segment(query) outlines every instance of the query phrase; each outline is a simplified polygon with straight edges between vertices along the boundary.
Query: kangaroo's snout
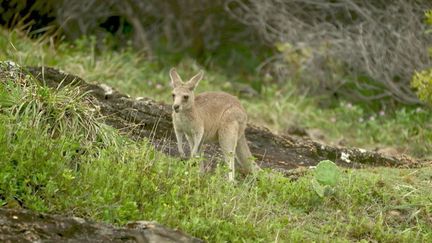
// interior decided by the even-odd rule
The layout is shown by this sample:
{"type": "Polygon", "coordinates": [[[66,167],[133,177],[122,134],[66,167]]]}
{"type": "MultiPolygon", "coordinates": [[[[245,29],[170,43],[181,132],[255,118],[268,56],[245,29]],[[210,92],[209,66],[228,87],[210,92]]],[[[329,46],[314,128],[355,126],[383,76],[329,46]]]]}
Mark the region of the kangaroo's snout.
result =
{"type": "Polygon", "coordinates": [[[173,105],[172,107],[175,112],[178,113],[179,111],[180,106],[176,104],[177,105],[173,105]]]}

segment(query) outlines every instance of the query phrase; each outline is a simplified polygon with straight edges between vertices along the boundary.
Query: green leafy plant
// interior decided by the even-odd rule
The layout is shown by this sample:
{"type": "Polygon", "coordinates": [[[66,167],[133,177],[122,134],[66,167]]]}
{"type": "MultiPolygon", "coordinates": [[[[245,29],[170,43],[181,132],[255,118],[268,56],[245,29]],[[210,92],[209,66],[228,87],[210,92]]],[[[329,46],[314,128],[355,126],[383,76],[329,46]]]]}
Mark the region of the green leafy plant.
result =
{"type": "Polygon", "coordinates": [[[77,85],[70,84],[54,90],[41,84],[34,78],[30,75],[24,75],[25,71],[20,70],[19,66],[15,64],[13,68],[6,62],[0,62],[0,72],[9,73],[9,77],[1,77],[0,81],[0,110],[12,114],[17,122],[28,117],[32,117],[32,122],[34,126],[44,128],[53,137],[59,136],[65,131],[69,131],[71,136],[84,137],[83,141],[109,143],[113,141],[109,136],[109,128],[104,124],[99,121],[99,115],[97,109],[91,105],[91,100],[84,91],[84,94],[77,85]]]}
{"type": "Polygon", "coordinates": [[[415,73],[413,78],[411,82],[412,87],[416,89],[419,99],[427,103],[432,104],[432,69],[428,69],[430,70],[425,70],[418,72],[415,73]]]}
{"type": "MultiPolygon", "coordinates": [[[[429,104],[432,104],[432,68],[429,69],[415,72],[411,82],[411,86],[417,90],[417,94],[420,100],[421,100],[429,104]]],[[[432,26],[432,10],[428,10],[425,14],[426,18],[426,23],[431,26],[432,26]]],[[[427,34],[431,34],[432,29],[427,30],[427,34]]],[[[432,56],[432,47],[430,49],[429,47],[429,52],[432,56]]]]}
{"type": "Polygon", "coordinates": [[[335,193],[335,188],[340,180],[341,174],[339,169],[337,165],[333,162],[329,160],[325,160],[320,162],[316,167],[314,173],[314,177],[311,182],[314,189],[317,194],[321,197],[335,193]]]}

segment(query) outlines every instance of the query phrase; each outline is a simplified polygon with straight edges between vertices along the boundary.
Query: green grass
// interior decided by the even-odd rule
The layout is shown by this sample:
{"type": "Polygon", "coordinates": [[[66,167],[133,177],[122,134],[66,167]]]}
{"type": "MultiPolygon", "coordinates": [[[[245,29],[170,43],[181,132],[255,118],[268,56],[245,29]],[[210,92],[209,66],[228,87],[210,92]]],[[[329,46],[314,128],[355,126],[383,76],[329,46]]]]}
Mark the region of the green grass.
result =
{"type": "Polygon", "coordinates": [[[432,159],[432,132],[431,128],[432,120],[432,112],[426,107],[402,107],[392,110],[384,110],[376,112],[364,108],[360,105],[355,105],[345,102],[340,102],[332,109],[318,109],[317,101],[309,98],[299,97],[286,91],[276,91],[270,90],[265,92],[261,101],[247,100],[245,102],[251,121],[266,126],[277,132],[283,133],[291,126],[299,126],[308,129],[318,129],[324,137],[324,141],[337,144],[340,142],[348,146],[360,147],[372,150],[378,148],[393,148],[398,151],[419,158],[432,159]]]}
{"type": "MultiPolygon", "coordinates": [[[[313,171],[293,182],[274,172],[265,171],[254,177],[249,177],[235,185],[226,181],[226,167],[219,167],[215,173],[201,176],[194,161],[183,161],[168,157],[154,150],[147,140],[136,142],[122,136],[115,130],[103,124],[87,96],[80,95],[74,87],[55,91],[35,84],[31,77],[18,78],[0,75],[0,203],[7,207],[25,207],[36,211],[79,216],[121,225],[131,220],[153,220],[212,242],[278,242],[331,241],[427,242],[432,240],[432,168],[408,169],[375,168],[358,170],[344,169],[334,194],[323,197],[317,195],[312,185],[313,171]]],[[[322,129],[334,139],[347,135],[353,144],[400,144],[413,139],[408,145],[417,148],[416,141],[429,147],[430,137],[423,127],[432,119],[426,112],[414,113],[410,110],[402,109],[373,121],[352,123],[369,115],[357,106],[349,107],[344,103],[330,110],[320,110],[310,98],[298,97],[288,92],[288,87],[279,91],[270,86],[263,91],[262,97],[255,100],[242,99],[253,121],[267,125],[280,132],[293,123],[322,129]]],[[[90,41],[83,40],[74,45],[65,43],[55,48],[33,42],[17,34],[3,31],[0,37],[0,56],[13,60],[22,65],[50,65],[78,75],[89,81],[102,81],[132,95],[150,96],[165,101],[169,100],[167,70],[159,61],[152,62],[128,50],[120,53],[108,52],[95,55],[90,41]]],[[[233,91],[225,81],[229,77],[209,71],[201,89],[227,89],[233,91]]],[[[200,68],[192,61],[186,60],[179,65],[183,73],[190,75],[200,68]]]]}
{"type": "MultiPolygon", "coordinates": [[[[325,141],[331,143],[337,143],[342,140],[347,145],[371,149],[391,147],[416,157],[432,159],[432,130],[430,126],[432,122],[432,114],[428,108],[402,107],[396,109],[377,111],[363,108],[362,104],[351,104],[343,101],[335,103],[331,108],[323,109],[318,106],[319,98],[314,98],[298,96],[291,82],[287,81],[284,87],[269,85],[263,86],[261,96],[242,100],[249,114],[251,122],[267,126],[276,132],[283,133],[291,126],[301,126],[308,129],[319,129],[325,137],[325,141]]],[[[170,67],[175,65],[185,78],[190,77],[202,68],[191,59],[185,59],[179,64],[168,64],[163,57],[156,57],[150,60],[142,54],[136,52],[129,47],[120,52],[108,51],[97,51],[93,38],[81,39],[74,43],[62,42],[55,47],[48,45],[44,39],[37,42],[28,39],[17,32],[8,32],[0,29],[0,56],[5,59],[14,61],[22,65],[46,65],[55,67],[79,76],[90,82],[104,83],[110,85],[123,92],[135,97],[142,96],[150,97],[165,102],[170,102],[170,89],[168,71],[170,67]]],[[[223,90],[237,94],[236,88],[227,81],[240,79],[244,76],[226,76],[220,71],[206,70],[205,78],[200,84],[197,91],[212,90],[223,90]]],[[[255,76],[253,80],[243,80],[252,83],[261,78],[255,76]]]]}

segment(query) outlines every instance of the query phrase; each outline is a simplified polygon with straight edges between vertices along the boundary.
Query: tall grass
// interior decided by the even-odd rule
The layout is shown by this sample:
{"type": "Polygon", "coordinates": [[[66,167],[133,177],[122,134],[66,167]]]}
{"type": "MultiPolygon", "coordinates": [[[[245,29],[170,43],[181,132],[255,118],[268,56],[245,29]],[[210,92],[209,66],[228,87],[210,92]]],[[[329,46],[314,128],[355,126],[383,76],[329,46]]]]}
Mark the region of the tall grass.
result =
{"type": "Polygon", "coordinates": [[[91,102],[75,88],[52,89],[39,85],[30,76],[21,79],[5,78],[0,81],[0,159],[0,204],[10,207],[23,207],[38,211],[59,213],[84,217],[121,225],[130,220],[155,220],[163,224],[181,229],[195,236],[214,242],[226,241],[230,242],[311,241],[330,238],[341,241],[360,239],[386,241],[430,240],[432,236],[430,224],[431,205],[430,168],[419,170],[378,169],[358,171],[345,171],[334,195],[322,198],[315,193],[311,183],[311,173],[294,182],[276,173],[265,171],[255,177],[249,177],[235,185],[226,181],[226,168],[220,166],[214,174],[201,175],[194,161],[183,161],[168,157],[156,151],[146,140],[136,142],[122,136],[112,129],[101,124],[97,112],[92,112],[91,102]]]}

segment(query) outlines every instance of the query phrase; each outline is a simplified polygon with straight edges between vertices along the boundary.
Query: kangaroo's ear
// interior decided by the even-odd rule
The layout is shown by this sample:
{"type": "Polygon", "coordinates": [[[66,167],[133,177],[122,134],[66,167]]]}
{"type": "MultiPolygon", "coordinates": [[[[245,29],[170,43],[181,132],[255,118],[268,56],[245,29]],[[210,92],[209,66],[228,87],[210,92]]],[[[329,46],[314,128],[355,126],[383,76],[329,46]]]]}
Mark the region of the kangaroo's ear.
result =
{"type": "Polygon", "coordinates": [[[187,83],[188,86],[191,91],[195,89],[200,81],[202,80],[204,74],[202,70],[200,72],[190,79],[187,83]]]}
{"type": "Polygon", "coordinates": [[[183,83],[180,77],[175,68],[171,68],[169,73],[170,73],[171,82],[171,86],[174,88],[179,86],[183,83]]]}

